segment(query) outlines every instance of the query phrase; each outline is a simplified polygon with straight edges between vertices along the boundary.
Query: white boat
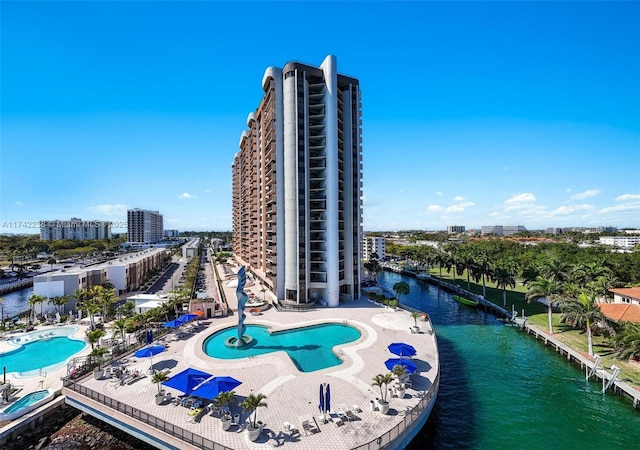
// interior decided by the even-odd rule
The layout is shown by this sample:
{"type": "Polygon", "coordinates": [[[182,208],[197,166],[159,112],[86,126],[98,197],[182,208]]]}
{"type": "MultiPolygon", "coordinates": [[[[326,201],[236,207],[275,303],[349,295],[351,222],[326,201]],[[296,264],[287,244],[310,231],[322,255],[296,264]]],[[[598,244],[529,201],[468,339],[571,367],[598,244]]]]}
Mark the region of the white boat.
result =
{"type": "Polygon", "coordinates": [[[54,391],[51,389],[46,389],[32,392],[22,397],[10,405],[0,412],[0,421],[8,421],[16,419],[50,401],[54,399],[54,391]]]}

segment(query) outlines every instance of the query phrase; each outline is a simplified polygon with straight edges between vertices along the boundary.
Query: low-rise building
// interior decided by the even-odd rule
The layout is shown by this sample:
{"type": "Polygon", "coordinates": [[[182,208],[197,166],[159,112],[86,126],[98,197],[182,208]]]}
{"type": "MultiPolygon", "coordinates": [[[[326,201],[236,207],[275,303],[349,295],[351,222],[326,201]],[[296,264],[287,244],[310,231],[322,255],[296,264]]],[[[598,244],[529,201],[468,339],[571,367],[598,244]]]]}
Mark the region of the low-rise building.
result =
{"type": "Polygon", "coordinates": [[[640,244],[640,236],[633,236],[603,236],[599,237],[600,244],[612,246],[620,248],[629,249],[634,247],[640,244]]]}
{"type": "MultiPolygon", "coordinates": [[[[165,249],[149,249],[133,254],[122,255],[115,259],[92,266],[71,268],[45,274],[34,277],[34,294],[41,295],[49,298],[73,295],[77,289],[84,289],[97,285],[101,285],[107,282],[111,283],[116,290],[116,294],[120,295],[125,292],[139,289],[144,283],[152,270],[161,268],[163,264],[166,253],[165,249]]],[[[71,309],[76,308],[73,299],[70,303],[71,309]]]]}

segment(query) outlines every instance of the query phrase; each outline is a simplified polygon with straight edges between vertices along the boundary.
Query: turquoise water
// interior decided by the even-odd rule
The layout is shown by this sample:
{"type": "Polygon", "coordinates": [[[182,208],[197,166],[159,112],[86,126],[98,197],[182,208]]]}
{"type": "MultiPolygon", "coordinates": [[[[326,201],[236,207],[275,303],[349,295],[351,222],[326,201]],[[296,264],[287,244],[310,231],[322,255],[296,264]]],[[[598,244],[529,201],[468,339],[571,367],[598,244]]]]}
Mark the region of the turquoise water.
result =
{"type": "Polygon", "coordinates": [[[395,282],[403,280],[409,283],[411,293],[400,302],[428,313],[434,323],[441,357],[441,383],[436,405],[427,423],[407,449],[412,450],[437,449],[480,449],[485,450],[524,449],[639,449],[640,437],[640,411],[636,411],[628,401],[611,394],[601,395],[601,383],[586,382],[583,371],[527,334],[506,326],[491,314],[456,303],[449,294],[415,279],[387,272],[378,274],[380,283],[389,289],[395,282]]]}
{"type": "Polygon", "coordinates": [[[237,327],[228,328],[215,333],[205,340],[203,347],[205,353],[210,356],[222,359],[235,359],[264,354],[277,351],[285,351],[299,370],[303,372],[310,372],[341,364],[342,360],[332,351],[334,346],[354,341],[360,338],[360,333],[356,328],[341,324],[323,324],[270,333],[267,327],[252,325],[247,326],[245,333],[253,338],[253,343],[243,348],[230,348],[225,345],[226,338],[237,337],[237,327]]]}
{"type": "Polygon", "coordinates": [[[86,344],[80,340],[70,339],[66,337],[52,337],[48,339],[39,340],[25,344],[14,350],[0,354],[0,369],[5,366],[7,373],[14,372],[25,372],[37,370],[62,363],[73,355],[83,350],[86,344]]]}
{"type": "Polygon", "coordinates": [[[26,408],[43,399],[51,393],[47,390],[41,390],[29,394],[21,398],[3,411],[6,414],[13,413],[22,409],[26,408]]]}

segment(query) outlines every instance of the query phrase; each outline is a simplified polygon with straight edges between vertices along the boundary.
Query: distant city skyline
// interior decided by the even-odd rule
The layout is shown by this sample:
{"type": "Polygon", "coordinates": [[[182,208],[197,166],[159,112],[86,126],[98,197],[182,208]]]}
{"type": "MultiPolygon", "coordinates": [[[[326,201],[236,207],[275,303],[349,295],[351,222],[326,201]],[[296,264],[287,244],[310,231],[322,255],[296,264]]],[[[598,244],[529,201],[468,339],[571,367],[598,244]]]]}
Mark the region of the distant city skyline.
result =
{"type": "MultiPolygon", "coordinates": [[[[453,224],[475,229],[491,225],[524,225],[529,231],[554,227],[595,227],[640,228],[640,38],[640,4],[636,2],[327,2],[295,2],[241,2],[2,2],[1,31],[2,42],[0,92],[0,226],[0,233],[39,233],[38,221],[75,216],[124,223],[131,208],[162,211],[167,229],[231,231],[231,165],[248,115],[262,94],[260,81],[265,68],[293,60],[317,66],[327,54],[336,54],[341,72],[359,79],[363,95],[363,145],[364,227],[365,231],[442,230],[453,224]],[[331,25],[321,37],[305,40],[300,16],[331,25]],[[262,29],[266,22],[274,34],[267,45],[260,45],[265,35],[247,31],[262,29]]],[[[113,233],[127,232],[125,228],[112,228],[113,233]]]]}

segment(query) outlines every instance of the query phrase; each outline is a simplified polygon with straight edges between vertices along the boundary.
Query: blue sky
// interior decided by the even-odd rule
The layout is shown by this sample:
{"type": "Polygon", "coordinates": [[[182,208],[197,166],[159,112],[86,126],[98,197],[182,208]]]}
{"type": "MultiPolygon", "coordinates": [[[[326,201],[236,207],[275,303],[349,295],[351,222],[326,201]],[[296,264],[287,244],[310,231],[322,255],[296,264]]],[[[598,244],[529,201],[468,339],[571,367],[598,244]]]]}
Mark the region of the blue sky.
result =
{"type": "Polygon", "coordinates": [[[248,114],[256,108],[262,97],[261,80],[267,66],[281,67],[290,60],[318,66],[329,53],[337,56],[339,72],[360,79],[363,101],[364,230],[445,229],[447,225],[523,225],[532,230],[555,226],[640,226],[640,2],[216,2],[23,2],[1,1],[0,152],[0,233],[40,232],[30,227],[35,220],[78,218],[126,222],[126,209],[136,207],[161,211],[167,230],[231,230],[231,164],[248,114]]]}

